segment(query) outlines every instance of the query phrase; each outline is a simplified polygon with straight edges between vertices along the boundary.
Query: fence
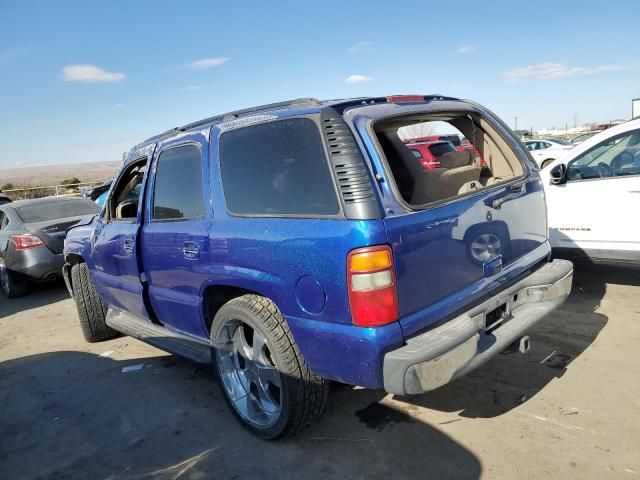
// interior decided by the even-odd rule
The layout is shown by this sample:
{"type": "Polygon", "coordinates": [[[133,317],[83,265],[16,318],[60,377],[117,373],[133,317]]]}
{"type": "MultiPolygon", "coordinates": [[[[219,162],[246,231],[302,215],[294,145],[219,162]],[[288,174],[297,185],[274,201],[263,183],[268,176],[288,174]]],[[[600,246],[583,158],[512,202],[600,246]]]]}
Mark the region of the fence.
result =
{"type": "Polygon", "coordinates": [[[104,182],[81,182],[81,183],[58,185],[21,188],[3,190],[3,193],[13,200],[19,200],[40,198],[50,196],[80,196],[83,192],[91,190],[94,187],[103,183],[104,182]]]}

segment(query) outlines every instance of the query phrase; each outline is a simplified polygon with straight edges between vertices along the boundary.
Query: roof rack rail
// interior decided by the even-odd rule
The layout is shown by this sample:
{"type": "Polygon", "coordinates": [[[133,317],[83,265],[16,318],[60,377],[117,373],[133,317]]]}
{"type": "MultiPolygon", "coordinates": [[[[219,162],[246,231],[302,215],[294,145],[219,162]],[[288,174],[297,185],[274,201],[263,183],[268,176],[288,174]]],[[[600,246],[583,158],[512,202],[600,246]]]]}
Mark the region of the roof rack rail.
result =
{"type": "Polygon", "coordinates": [[[178,131],[184,131],[209,123],[219,121],[225,121],[237,118],[244,115],[281,108],[292,107],[317,106],[321,105],[320,101],[314,98],[298,98],[296,99],[274,103],[243,109],[222,114],[203,119],[168,131],[167,133],[178,131]]]}

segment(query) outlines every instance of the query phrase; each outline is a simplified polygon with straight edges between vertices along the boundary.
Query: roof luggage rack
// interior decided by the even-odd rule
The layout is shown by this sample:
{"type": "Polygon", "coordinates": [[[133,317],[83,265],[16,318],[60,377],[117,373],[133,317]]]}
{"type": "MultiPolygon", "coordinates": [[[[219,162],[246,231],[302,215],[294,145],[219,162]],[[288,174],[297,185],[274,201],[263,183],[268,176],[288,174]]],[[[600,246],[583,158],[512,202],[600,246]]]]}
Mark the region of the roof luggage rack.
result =
{"type": "Polygon", "coordinates": [[[291,100],[269,104],[243,109],[222,114],[200,120],[168,131],[167,133],[177,131],[184,131],[209,123],[220,121],[225,121],[232,120],[244,115],[282,108],[312,106],[320,106],[321,102],[314,98],[299,98],[291,100]]]}

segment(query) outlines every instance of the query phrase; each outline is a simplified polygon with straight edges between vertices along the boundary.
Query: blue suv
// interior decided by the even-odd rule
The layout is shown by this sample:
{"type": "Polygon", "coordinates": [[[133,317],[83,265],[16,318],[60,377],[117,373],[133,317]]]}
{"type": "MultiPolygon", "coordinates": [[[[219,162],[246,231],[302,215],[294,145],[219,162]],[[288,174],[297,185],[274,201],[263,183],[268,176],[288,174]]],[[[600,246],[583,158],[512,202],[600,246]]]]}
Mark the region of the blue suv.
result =
{"type": "Polygon", "coordinates": [[[76,303],[84,337],[91,342],[108,339],[121,332],[198,363],[213,366],[227,402],[244,425],[260,437],[272,439],[297,432],[324,410],[330,380],[406,395],[431,391],[474,369],[515,343],[522,352],[528,350],[527,330],[562,303],[572,287],[572,263],[550,258],[543,185],[532,159],[507,126],[488,110],[473,102],[448,97],[415,95],[324,101],[301,99],[228,113],[169,130],[138,145],[125,154],[122,169],[113,182],[101,214],[69,231],[64,247],[64,279],[76,303]],[[426,168],[407,145],[443,136],[458,136],[461,147],[443,150],[438,168],[426,168]]]}

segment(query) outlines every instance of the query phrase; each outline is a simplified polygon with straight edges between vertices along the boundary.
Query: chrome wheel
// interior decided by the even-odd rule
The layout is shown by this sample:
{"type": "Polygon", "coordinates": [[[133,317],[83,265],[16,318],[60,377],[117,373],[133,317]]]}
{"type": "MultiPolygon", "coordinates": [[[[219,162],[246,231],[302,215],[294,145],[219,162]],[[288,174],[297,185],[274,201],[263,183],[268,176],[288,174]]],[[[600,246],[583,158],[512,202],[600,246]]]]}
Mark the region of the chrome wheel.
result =
{"type": "Polygon", "coordinates": [[[492,233],[485,233],[479,235],[474,238],[470,246],[470,251],[473,258],[479,262],[484,262],[492,258],[497,255],[501,254],[501,242],[499,237],[492,233]]]}
{"type": "Polygon", "coordinates": [[[259,427],[269,428],[278,421],[282,408],[282,381],[265,338],[259,331],[241,320],[231,319],[219,326],[215,344],[216,363],[224,389],[232,405],[242,418],[259,427]]]}

